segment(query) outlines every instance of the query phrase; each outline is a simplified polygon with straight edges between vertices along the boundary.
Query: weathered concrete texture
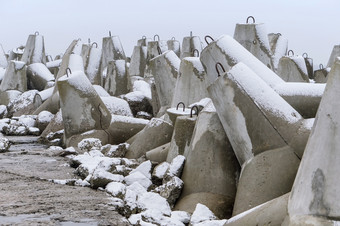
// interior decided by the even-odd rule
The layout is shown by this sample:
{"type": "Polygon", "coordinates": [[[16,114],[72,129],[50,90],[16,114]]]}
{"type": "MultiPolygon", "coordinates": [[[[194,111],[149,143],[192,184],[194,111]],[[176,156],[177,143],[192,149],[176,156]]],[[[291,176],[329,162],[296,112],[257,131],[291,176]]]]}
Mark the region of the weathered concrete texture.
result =
{"type": "MultiPolygon", "coordinates": [[[[185,185],[182,192],[180,199],[185,199],[188,195],[196,193],[208,193],[219,196],[220,201],[212,208],[207,205],[213,212],[222,201],[224,208],[224,218],[229,217],[233,207],[234,199],[236,192],[236,182],[240,167],[224,130],[212,103],[201,111],[197,120],[188,152],[186,158],[186,162],[183,170],[182,179],[185,185]]],[[[201,203],[205,205],[207,203],[201,203]]],[[[180,205],[175,208],[179,208],[180,205]]]]}
{"type": "Polygon", "coordinates": [[[100,70],[99,68],[101,64],[101,60],[102,50],[99,48],[98,47],[96,43],[93,43],[90,48],[89,51],[86,61],[85,68],[85,73],[92,84],[100,85],[101,83],[101,75],[100,70]]]}
{"type": "Polygon", "coordinates": [[[305,82],[309,83],[309,80],[308,73],[304,58],[301,56],[296,56],[292,57],[282,57],[279,62],[277,73],[284,81],[289,82],[305,82]]]}
{"type": "Polygon", "coordinates": [[[196,121],[197,117],[195,117],[195,116],[191,118],[187,116],[180,116],[176,118],[176,121],[168,153],[166,159],[167,162],[171,162],[177,155],[182,155],[186,156],[187,153],[190,146],[190,144],[195,126],[196,121]]]}
{"type": "Polygon", "coordinates": [[[103,74],[103,70],[108,66],[108,62],[110,61],[119,60],[126,60],[126,58],[124,50],[120,40],[119,36],[111,36],[109,37],[104,37],[102,43],[102,52],[100,69],[100,73],[103,74]]]}
{"type": "Polygon", "coordinates": [[[181,51],[181,46],[180,48],[181,43],[177,40],[176,41],[173,37],[173,39],[167,41],[168,50],[172,50],[178,57],[180,57],[181,51]]]}
{"type": "Polygon", "coordinates": [[[170,141],[169,143],[167,143],[151,150],[147,152],[146,153],[146,159],[156,162],[161,163],[166,161],[170,145],[170,141]]]}
{"type": "Polygon", "coordinates": [[[129,147],[126,156],[128,158],[138,158],[145,154],[146,152],[169,142],[170,142],[172,136],[173,130],[173,126],[169,123],[161,119],[157,118],[153,118],[142,130],[133,137],[132,136],[133,141],[129,147]]]}
{"type": "Polygon", "coordinates": [[[53,81],[55,80],[54,76],[44,64],[40,63],[36,63],[29,65],[27,68],[27,72],[28,88],[31,89],[36,89],[40,91],[44,90],[49,81],[53,81]]]}
{"type": "Polygon", "coordinates": [[[152,69],[152,73],[154,77],[158,97],[159,97],[161,107],[166,108],[170,107],[178,75],[179,72],[180,60],[174,52],[170,50],[154,58],[150,62],[150,66],[152,69]]]}
{"type": "Polygon", "coordinates": [[[91,43],[89,42],[90,43],[82,44],[81,53],[81,55],[83,59],[83,63],[85,66],[88,59],[89,54],[91,47],[91,43]]]}
{"type": "MultiPolygon", "coordinates": [[[[180,106],[172,108],[168,108],[166,112],[172,124],[175,126],[177,117],[182,116],[190,116],[191,110],[190,108],[185,108],[181,107],[184,105],[180,104],[180,106]]],[[[193,111],[193,115],[195,112],[196,111],[193,111]]]]}
{"type": "Polygon", "coordinates": [[[24,52],[21,58],[21,61],[25,62],[28,66],[29,65],[33,63],[41,63],[46,64],[46,59],[44,41],[44,37],[40,35],[36,32],[37,33],[33,35],[29,35],[28,39],[25,46],[24,52]]]}
{"type": "Polygon", "coordinates": [[[340,45],[334,45],[333,49],[330,56],[329,60],[327,64],[327,67],[332,67],[335,62],[337,57],[340,57],[340,45]]]}
{"type": "Polygon", "coordinates": [[[117,61],[112,61],[108,62],[107,71],[104,87],[107,92],[111,95],[113,96],[117,96],[128,93],[128,77],[127,72],[126,61],[124,60],[115,60],[117,61]]]}
{"type": "Polygon", "coordinates": [[[259,76],[271,87],[278,93],[305,117],[315,117],[316,111],[320,102],[324,89],[324,85],[320,84],[304,83],[286,83],[276,74],[254,56],[236,41],[228,35],[224,35],[216,41],[210,43],[202,52],[200,59],[207,74],[207,86],[214,82],[216,79],[218,74],[216,70],[216,63],[221,63],[226,71],[238,63],[241,62],[245,64],[259,76]],[[288,98],[292,96],[294,98],[288,98]]]}
{"type": "Polygon", "coordinates": [[[111,122],[111,114],[99,96],[86,76],[83,71],[76,71],[69,75],[66,75],[60,78],[57,83],[60,97],[60,106],[61,106],[66,139],[73,135],[94,129],[104,130],[108,128],[111,122]]]}
{"type": "Polygon", "coordinates": [[[340,221],[338,221],[332,220],[317,216],[307,215],[296,215],[298,216],[294,216],[290,219],[289,220],[288,216],[282,224],[282,226],[335,226],[340,224],[340,221]]]}
{"type": "Polygon", "coordinates": [[[23,92],[27,91],[27,84],[26,67],[25,63],[21,61],[12,61],[14,60],[10,61],[8,66],[5,72],[4,77],[0,85],[0,91],[2,92],[8,90],[17,90],[23,92]]]}
{"type": "Polygon", "coordinates": [[[276,73],[278,66],[280,58],[286,55],[288,47],[288,40],[285,38],[279,33],[275,34],[276,33],[270,33],[269,35],[268,33],[268,38],[272,54],[272,58],[273,68],[276,73]]]}
{"type": "Polygon", "coordinates": [[[288,145],[292,147],[295,153],[301,157],[310,132],[309,128],[305,128],[304,120],[295,109],[294,109],[284,100],[260,78],[243,63],[239,63],[228,72],[215,81],[215,83],[207,88],[216,108],[224,128],[232,145],[236,155],[241,165],[256,155],[264,151],[281,147],[288,145]],[[257,83],[256,87],[252,85],[257,83]]]}
{"type": "MultiPolygon", "coordinates": [[[[77,70],[84,71],[84,69],[83,58],[80,56],[81,52],[81,41],[79,40],[73,40],[72,42],[65,52],[62,58],[62,60],[58,73],[56,77],[56,81],[61,77],[66,74],[66,68],[70,68],[72,72],[77,70]]],[[[59,97],[58,88],[56,84],[54,87],[53,95],[44,102],[34,113],[35,114],[39,114],[41,111],[46,110],[54,114],[59,111],[60,105],[59,97]]]]}
{"type": "Polygon", "coordinates": [[[146,66],[147,51],[147,47],[145,46],[135,46],[132,54],[129,69],[129,75],[132,76],[139,76],[144,77],[144,73],[146,66]]]}
{"type": "Polygon", "coordinates": [[[199,36],[186,36],[188,37],[184,37],[182,43],[182,49],[181,56],[180,58],[182,59],[186,57],[193,57],[194,55],[194,50],[198,50],[199,54],[202,50],[202,46],[201,41],[199,36]]]}
{"type": "Polygon", "coordinates": [[[231,218],[226,222],[225,226],[239,226],[243,225],[245,226],[256,225],[260,226],[271,225],[280,226],[284,220],[287,214],[287,208],[289,193],[281,196],[277,198],[267,202],[261,205],[257,206],[231,218]]]}
{"type": "Polygon", "coordinates": [[[300,162],[299,158],[294,153],[292,149],[288,147],[287,147],[266,151],[256,156],[244,164],[242,167],[241,175],[238,183],[233,212],[233,216],[237,215],[243,212],[280,196],[291,191],[291,190],[300,162]]]}
{"type": "Polygon", "coordinates": [[[340,61],[336,61],[329,75],[326,88],[315,120],[315,123],[308,141],[294,184],[290,198],[288,208],[290,217],[297,215],[315,215],[333,219],[340,219],[340,181],[338,180],[340,157],[339,153],[340,149],[339,131],[340,113],[339,115],[340,104],[335,97],[340,96],[340,61]]]}
{"type": "Polygon", "coordinates": [[[122,143],[126,141],[135,135],[139,132],[147,125],[149,121],[147,120],[134,118],[125,116],[117,115],[112,115],[111,118],[112,116],[111,122],[109,127],[106,131],[110,134],[110,138],[109,142],[112,144],[117,144],[122,143]]]}
{"type": "Polygon", "coordinates": [[[5,68],[6,68],[8,64],[6,55],[3,48],[1,44],[0,45],[0,67],[5,68]]]}
{"type": "Polygon", "coordinates": [[[321,68],[323,69],[315,70],[314,73],[314,79],[316,83],[325,83],[327,82],[328,74],[330,72],[330,68],[321,68]]]}
{"type": "Polygon", "coordinates": [[[273,70],[272,55],[266,29],[264,24],[236,24],[234,35],[234,39],[237,41],[265,65],[269,68],[273,70]]]}
{"type": "Polygon", "coordinates": [[[152,82],[150,85],[152,98],[151,101],[153,113],[154,116],[156,116],[158,112],[159,112],[161,107],[160,100],[158,95],[156,86],[155,82],[152,82]]]}
{"type": "Polygon", "coordinates": [[[8,105],[9,103],[23,93],[17,90],[6,90],[8,91],[0,92],[0,104],[3,105],[8,105]]]}
{"type": "Polygon", "coordinates": [[[205,79],[206,75],[203,67],[198,57],[187,57],[183,58],[180,64],[179,75],[178,75],[171,106],[174,107],[180,102],[182,102],[187,106],[204,98],[209,96],[206,89],[205,79]]]}

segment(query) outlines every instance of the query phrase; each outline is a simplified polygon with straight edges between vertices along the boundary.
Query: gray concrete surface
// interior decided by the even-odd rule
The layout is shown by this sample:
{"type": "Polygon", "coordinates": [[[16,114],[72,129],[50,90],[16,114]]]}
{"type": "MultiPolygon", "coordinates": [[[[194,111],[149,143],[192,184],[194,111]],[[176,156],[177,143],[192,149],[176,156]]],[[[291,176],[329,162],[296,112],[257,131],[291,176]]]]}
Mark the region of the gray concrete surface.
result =
{"type": "Polygon", "coordinates": [[[72,168],[68,165],[67,158],[55,156],[54,152],[46,150],[45,146],[35,143],[38,137],[8,137],[13,143],[8,153],[0,153],[0,221],[1,225],[128,225],[122,216],[115,212],[110,204],[109,196],[104,192],[85,187],[62,185],[49,182],[48,179],[70,179],[75,178],[72,168]]]}

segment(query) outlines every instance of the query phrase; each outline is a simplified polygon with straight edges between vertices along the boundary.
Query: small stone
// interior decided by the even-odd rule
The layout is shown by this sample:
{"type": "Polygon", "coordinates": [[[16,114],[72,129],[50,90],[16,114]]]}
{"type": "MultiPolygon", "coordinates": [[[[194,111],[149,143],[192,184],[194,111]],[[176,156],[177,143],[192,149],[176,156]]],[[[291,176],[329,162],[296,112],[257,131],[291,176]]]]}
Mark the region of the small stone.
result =
{"type": "Polygon", "coordinates": [[[29,127],[28,129],[28,133],[29,135],[33,135],[37,136],[40,135],[40,131],[39,128],[35,127],[29,127]]]}
{"type": "Polygon", "coordinates": [[[10,141],[6,138],[1,137],[0,140],[0,152],[4,152],[8,151],[8,148],[9,150],[11,143],[10,145],[10,141]]]}
{"type": "Polygon", "coordinates": [[[168,202],[171,207],[175,207],[174,206],[177,200],[181,194],[184,184],[182,180],[179,178],[175,176],[176,177],[172,177],[171,180],[161,186],[157,187],[154,191],[158,193],[163,197],[167,199],[168,202]]]}
{"type": "Polygon", "coordinates": [[[100,150],[102,146],[101,141],[99,139],[95,138],[88,138],[84,139],[78,143],[78,148],[80,149],[84,152],[88,152],[92,150],[93,149],[100,150]]]}
{"type": "Polygon", "coordinates": [[[167,173],[166,174],[165,178],[163,179],[163,183],[165,183],[170,180],[171,180],[172,177],[176,177],[175,176],[180,178],[181,177],[184,166],[185,161],[185,157],[182,155],[177,155],[172,161],[169,167],[169,169],[167,173]]]}
{"type": "Polygon", "coordinates": [[[108,193],[115,197],[122,198],[124,197],[126,187],[123,183],[117,182],[111,182],[107,184],[105,189],[107,193],[108,193]]]}
{"type": "Polygon", "coordinates": [[[162,183],[162,181],[168,170],[170,165],[168,162],[163,162],[155,167],[153,172],[152,175],[152,182],[157,185],[161,185],[162,183]]]}

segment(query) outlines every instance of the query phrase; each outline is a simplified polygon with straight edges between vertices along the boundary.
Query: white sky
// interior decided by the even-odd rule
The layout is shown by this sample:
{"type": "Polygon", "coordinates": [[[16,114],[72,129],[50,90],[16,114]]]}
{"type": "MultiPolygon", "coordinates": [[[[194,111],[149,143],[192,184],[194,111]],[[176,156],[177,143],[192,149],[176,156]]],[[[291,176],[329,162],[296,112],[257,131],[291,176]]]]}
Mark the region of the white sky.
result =
{"type": "Polygon", "coordinates": [[[85,43],[89,38],[101,46],[102,38],[108,35],[109,30],[115,35],[119,35],[127,56],[131,55],[133,47],[139,38],[144,35],[151,38],[157,33],[164,41],[174,36],[180,41],[192,31],[194,35],[200,36],[203,43],[205,34],[216,38],[223,34],[227,34],[233,36],[236,23],[245,23],[246,18],[251,15],[255,17],[257,23],[266,23],[267,32],[279,32],[289,40],[289,49],[294,50],[295,54],[302,55],[305,51],[314,60],[314,64],[322,63],[326,65],[333,46],[340,43],[340,30],[338,20],[340,16],[340,0],[334,0],[223,0],[98,0],[94,1],[90,0],[0,0],[0,42],[6,52],[11,49],[26,43],[28,35],[37,31],[44,36],[46,52],[54,56],[64,52],[73,39],[81,38],[85,43]]]}

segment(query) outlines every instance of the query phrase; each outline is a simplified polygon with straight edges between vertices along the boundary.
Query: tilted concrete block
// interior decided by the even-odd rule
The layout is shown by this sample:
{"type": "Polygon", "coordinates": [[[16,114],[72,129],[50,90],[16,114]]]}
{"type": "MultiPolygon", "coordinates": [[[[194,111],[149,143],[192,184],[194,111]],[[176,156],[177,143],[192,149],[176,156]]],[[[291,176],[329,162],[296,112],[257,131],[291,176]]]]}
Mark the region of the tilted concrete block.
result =
{"type": "Polygon", "coordinates": [[[70,73],[69,72],[58,80],[57,84],[60,98],[60,106],[61,106],[66,139],[70,138],[72,135],[79,134],[83,132],[95,129],[104,130],[108,128],[111,122],[111,114],[87,78],[83,71],[74,71],[70,73]]]}
{"type": "Polygon", "coordinates": [[[144,77],[144,72],[146,68],[147,49],[147,47],[145,46],[135,46],[133,50],[133,52],[131,58],[129,70],[129,76],[139,76],[144,77]]]}
{"type": "Polygon", "coordinates": [[[44,37],[38,34],[40,33],[37,32],[33,35],[29,35],[28,39],[25,46],[24,52],[20,60],[24,62],[28,65],[34,63],[41,63],[46,64],[46,59],[44,41],[44,37]]]}
{"type": "Polygon", "coordinates": [[[165,110],[171,106],[172,98],[174,91],[179,71],[180,60],[174,52],[170,50],[154,58],[150,61],[150,65],[155,81],[156,88],[158,97],[159,97],[161,107],[165,110]]]}
{"type": "Polygon", "coordinates": [[[48,69],[44,64],[40,63],[36,63],[29,65],[27,68],[27,74],[28,84],[30,89],[36,89],[40,91],[44,90],[49,81],[53,81],[55,80],[54,76],[48,69]]]}
{"type": "Polygon", "coordinates": [[[268,38],[272,54],[272,59],[273,69],[276,73],[277,70],[280,58],[286,55],[287,54],[288,46],[288,40],[279,33],[270,33],[269,35],[268,33],[268,38]]]}
{"type": "Polygon", "coordinates": [[[323,84],[301,83],[286,83],[276,74],[254,56],[235,40],[228,35],[224,35],[217,40],[210,43],[202,52],[200,56],[201,61],[207,74],[207,87],[218,78],[218,73],[216,69],[216,63],[221,63],[225,71],[229,71],[231,67],[240,62],[245,64],[278,93],[293,107],[298,110],[300,114],[306,118],[311,118],[315,117],[316,111],[320,102],[325,87],[323,84]]]}
{"type": "Polygon", "coordinates": [[[111,95],[113,96],[117,96],[128,93],[128,76],[127,72],[126,61],[124,60],[115,60],[117,61],[112,61],[108,62],[106,78],[105,79],[104,87],[107,92],[111,95]]]}
{"type": "Polygon", "coordinates": [[[199,36],[186,36],[188,37],[184,37],[182,43],[182,49],[181,56],[180,58],[182,59],[186,57],[193,57],[195,53],[193,53],[197,50],[199,54],[202,50],[202,44],[199,36]]]}
{"type": "Polygon", "coordinates": [[[100,68],[101,62],[102,50],[99,48],[98,47],[97,43],[92,43],[92,45],[90,47],[88,54],[86,58],[85,69],[85,73],[92,84],[99,85],[101,84],[101,77],[100,68]]]}
{"type": "Polygon", "coordinates": [[[309,80],[308,73],[306,65],[305,60],[302,56],[285,56],[280,59],[277,71],[277,73],[284,81],[289,82],[305,82],[309,83],[309,80]]]}
{"type": "Polygon", "coordinates": [[[169,123],[159,118],[153,118],[142,130],[133,137],[132,136],[133,141],[130,145],[127,152],[126,157],[129,158],[138,158],[145,154],[146,152],[169,142],[170,142],[172,136],[173,130],[173,126],[169,123]]]}
{"type": "Polygon", "coordinates": [[[13,61],[9,61],[9,64],[6,70],[2,81],[0,85],[0,91],[3,92],[9,90],[17,90],[21,92],[23,92],[27,91],[27,76],[26,74],[27,68],[24,62],[20,61],[16,61],[12,60],[13,61]]]}
{"type": "Polygon", "coordinates": [[[178,57],[180,57],[181,51],[181,46],[180,48],[181,43],[173,37],[172,39],[167,41],[168,50],[172,50],[178,57]]]}
{"type": "Polygon", "coordinates": [[[274,69],[272,61],[272,54],[268,38],[268,34],[265,27],[264,23],[256,24],[255,21],[251,25],[250,23],[242,24],[236,24],[234,35],[234,39],[237,41],[265,65],[269,68],[273,70],[274,69]]]}
{"type": "Polygon", "coordinates": [[[280,196],[291,191],[295,176],[300,163],[300,159],[296,155],[292,149],[288,147],[284,147],[282,148],[265,151],[246,162],[242,167],[241,175],[237,187],[237,191],[233,211],[233,216],[237,215],[243,212],[280,196]]]}
{"type": "Polygon", "coordinates": [[[324,95],[323,95],[313,128],[307,143],[303,157],[298,171],[289,200],[288,209],[290,217],[301,215],[312,215],[332,219],[340,219],[340,181],[338,180],[340,157],[339,153],[340,143],[338,133],[340,118],[339,112],[340,104],[334,97],[340,96],[340,62],[338,59],[334,64],[329,75],[324,95]]]}
{"type": "Polygon", "coordinates": [[[309,121],[304,120],[300,114],[293,108],[258,76],[243,63],[239,63],[218,79],[207,89],[215,106],[220,119],[241,165],[256,155],[267,150],[283,147],[287,145],[291,146],[296,154],[301,157],[310,132],[310,126],[307,125],[309,121]]]}
{"type": "Polygon", "coordinates": [[[333,49],[330,56],[329,60],[327,64],[327,67],[332,67],[335,62],[338,56],[339,58],[340,56],[340,45],[334,45],[333,49]]]}
{"type": "MultiPolygon", "coordinates": [[[[218,196],[220,201],[212,206],[208,203],[204,203],[203,200],[196,200],[202,204],[206,205],[217,215],[215,211],[218,205],[221,209],[223,205],[224,214],[223,218],[230,217],[236,193],[236,182],[240,167],[238,163],[232,148],[222,126],[215,109],[212,103],[200,112],[197,120],[188,152],[186,156],[186,162],[183,170],[182,179],[185,185],[183,189],[179,203],[182,203],[186,196],[196,193],[209,193],[218,196]]],[[[186,204],[178,204],[177,208],[186,204]]]]}
{"type": "Polygon", "coordinates": [[[209,96],[207,92],[205,80],[206,76],[204,69],[198,57],[187,57],[183,58],[180,64],[179,74],[177,78],[175,89],[173,95],[171,107],[175,107],[179,102],[183,102],[187,106],[204,98],[209,96]]]}

